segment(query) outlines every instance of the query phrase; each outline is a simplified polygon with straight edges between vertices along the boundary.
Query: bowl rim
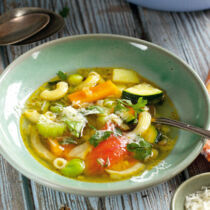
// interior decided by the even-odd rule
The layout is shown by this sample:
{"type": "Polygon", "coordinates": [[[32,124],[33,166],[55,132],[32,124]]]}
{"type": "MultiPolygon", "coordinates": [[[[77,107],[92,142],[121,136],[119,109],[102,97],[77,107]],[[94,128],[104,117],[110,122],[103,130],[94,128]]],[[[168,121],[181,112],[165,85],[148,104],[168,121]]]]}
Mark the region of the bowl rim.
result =
{"type": "Polygon", "coordinates": [[[209,177],[210,179],[210,172],[204,172],[206,173],[202,173],[194,176],[184,181],[176,190],[173,196],[171,203],[171,210],[176,210],[175,207],[177,197],[182,190],[188,185],[192,182],[196,180],[199,180],[203,178],[204,177],[209,177]]]}
{"type": "MultiPolygon", "coordinates": [[[[0,145],[0,152],[7,161],[16,169],[30,179],[31,179],[38,183],[52,188],[59,191],[76,194],[90,196],[101,196],[128,193],[137,191],[142,190],[146,188],[151,187],[166,181],[170,179],[185,169],[198,155],[203,147],[204,141],[199,141],[194,149],[194,153],[192,153],[184,160],[183,160],[181,165],[179,164],[175,167],[169,171],[169,176],[160,177],[156,180],[142,186],[136,182],[136,186],[129,186],[116,188],[111,191],[107,190],[94,189],[90,188],[86,189],[81,189],[77,187],[67,187],[56,184],[51,182],[45,178],[37,176],[23,168],[20,163],[16,162],[0,145]]],[[[136,38],[127,36],[112,34],[86,34],[82,35],[77,35],[65,37],[50,41],[33,48],[23,54],[17,58],[10,64],[6,68],[0,76],[0,83],[6,76],[9,72],[13,70],[13,67],[20,63],[25,59],[30,56],[35,52],[56,44],[70,41],[79,40],[98,38],[107,39],[113,39],[130,42],[134,42],[139,44],[143,44],[156,49],[163,52],[168,56],[172,57],[184,66],[184,70],[188,72],[195,80],[199,85],[203,92],[204,98],[206,105],[206,112],[207,116],[204,128],[205,127],[206,129],[210,128],[210,119],[209,115],[210,109],[210,105],[208,93],[202,81],[195,71],[184,61],[180,58],[174,54],[167,50],[155,44],[136,38]]],[[[1,128],[0,131],[1,134],[1,128]]],[[[4,134],[1,135],[4,136],[4,134]]]]}

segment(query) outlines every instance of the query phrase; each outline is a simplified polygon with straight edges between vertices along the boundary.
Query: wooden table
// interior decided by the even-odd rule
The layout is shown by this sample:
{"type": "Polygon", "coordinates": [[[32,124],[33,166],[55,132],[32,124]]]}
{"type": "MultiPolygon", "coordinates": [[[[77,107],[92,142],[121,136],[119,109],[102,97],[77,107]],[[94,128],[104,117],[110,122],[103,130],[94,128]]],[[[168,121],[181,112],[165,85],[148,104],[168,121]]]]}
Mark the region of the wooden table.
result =
{"type": "MultiPolygon", "coordinates": [[[[32,48],[45,42],[66,36],[90,33],[109,33],[118,34],[136,37],[156,43],[173,52],[190,64],[204,81],[210,66],[210,11],[187,13],[172,13],[152,11],[127,3],[123,0],[1,0],[0,7],[0,14],[1,14],[12,8],[21,7],[40,7],[49,9],[58,12],[66,6],[70,9],[70,13],[65,19],[66,26],[58,34],[54,35],[49,38],[33,44],[24,46],[9,46],[0,48],[0,72],[17,57],[32,48]]],[[[135,193],[116,196],[98,197],[87,197],[59,192],[43,186],[29,180],[13,168],[0,155],[0,210],[21,210],[26,209],[31,210],[35,209],[39,210],[78,209],[116,209],[165,210],[170,209],[170,202],[176,188],[186,179],[197,174],[210,171],[210,164],[200,155],[187,169],[172,179],[155,187],[135,193]]]]}

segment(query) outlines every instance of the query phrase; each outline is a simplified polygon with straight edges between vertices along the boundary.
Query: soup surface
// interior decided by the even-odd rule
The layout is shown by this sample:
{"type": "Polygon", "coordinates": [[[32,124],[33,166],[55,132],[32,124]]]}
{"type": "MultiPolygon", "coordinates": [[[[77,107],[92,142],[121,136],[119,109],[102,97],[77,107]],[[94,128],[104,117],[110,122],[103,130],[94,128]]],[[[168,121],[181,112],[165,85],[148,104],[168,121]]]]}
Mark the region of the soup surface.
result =
{"type": "Polygon", "coordinates": [[[170,152],[175,144],[177,134],[177,130],[166,126],[153,124],[152,119],[159,116],[178,119],[177,113],[174,107],[166,93],[147,80],[143,78],[134,71],[120,68],[93,68],[89,69],[80,69],[74,74],[70,74],[59,71],[56,77],[44,84],[30,96],[25,105],[20,122],[21,134],[27,148],[34,157],[42,164],[55,172],[67,177],[84,181],[97,182],[107,182],[123,180],[140,174],[144,171],[152,168],[165,158],[170,152]]]}

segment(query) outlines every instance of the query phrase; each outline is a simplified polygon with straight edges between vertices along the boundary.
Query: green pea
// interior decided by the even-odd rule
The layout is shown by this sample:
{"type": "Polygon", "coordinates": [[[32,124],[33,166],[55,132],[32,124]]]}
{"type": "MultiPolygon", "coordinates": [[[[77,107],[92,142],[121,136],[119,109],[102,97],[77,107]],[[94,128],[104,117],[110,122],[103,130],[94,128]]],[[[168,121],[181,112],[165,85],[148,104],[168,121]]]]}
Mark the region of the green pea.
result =
{"type": "Polygon", "coordinates": [[[72,74],[74,75],[70,75],[68,78],[68,83],[71,85],[75,86],[81,83],[83,79],[83,77],[79,74],[72,74]]]}
{"type": "Polygon", "coordinates": [[[69,161],[65,167],[61,169],[61,173],[65,176],[72,177],[76,177],[83,173],[83,172],[85,168],[85,164],[83,160],[77,159],[73,159],[69,161]]]}

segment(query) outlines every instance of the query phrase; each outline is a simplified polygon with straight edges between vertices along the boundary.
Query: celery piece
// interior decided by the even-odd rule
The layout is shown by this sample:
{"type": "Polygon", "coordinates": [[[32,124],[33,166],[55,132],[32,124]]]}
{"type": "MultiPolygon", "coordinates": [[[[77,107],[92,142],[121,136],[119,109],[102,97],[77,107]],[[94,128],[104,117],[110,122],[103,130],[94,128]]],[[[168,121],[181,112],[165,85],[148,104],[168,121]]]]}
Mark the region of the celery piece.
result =
{"type": "Polygon", "coordinates": [[[55,137],[62,136],[63,134],[66,129],[66,125],[63,123],[59,123],[49,120],[42,120],[41,118],[37,124],[37,128],[39,133],[44,137],[46,138],[51,137],[55,137]]]}

